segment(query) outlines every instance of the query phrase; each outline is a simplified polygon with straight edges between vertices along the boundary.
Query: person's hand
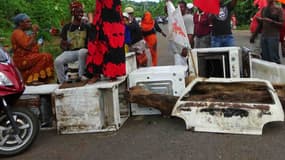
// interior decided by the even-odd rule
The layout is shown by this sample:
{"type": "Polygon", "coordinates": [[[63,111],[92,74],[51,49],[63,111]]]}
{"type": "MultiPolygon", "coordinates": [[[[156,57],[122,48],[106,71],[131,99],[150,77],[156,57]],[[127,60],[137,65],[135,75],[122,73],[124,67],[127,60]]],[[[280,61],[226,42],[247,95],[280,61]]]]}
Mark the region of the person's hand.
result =
{"type": "Polygon", "coordinates": [[[273,22],[273,20],[269,18],[265,17],[256,17],[258,21],[259,20],[260,21],[273,22]]]}
{"type": "Polygon", "coordinates": [[[264,18],[257,16],[256,19],[258,20],[262,20],[264,18]]]}
{"type": "Polygon", "coordinates": [[[60,46],[63,50],[67,50],[71,47],[71,43],[66,40],[62,40],[60,44],[60,46]]]}
{"type": "Polygon", "coordinates": [[[160,33],[165,37],[166,37],[166,34],[163,32],[160,33]]]}
{"type": "Polygon", "coordinates": [[[37,24],[33,24],[32,26],[32,30],[35,34],[36,33],[39,31],[39,26],[37,24]]]}
{"type": "Polygon", "coordinates": [[[183,48],[181,54],[183,57],[187,57],[188,53],[188,49],[187,48],[183,48]]]}

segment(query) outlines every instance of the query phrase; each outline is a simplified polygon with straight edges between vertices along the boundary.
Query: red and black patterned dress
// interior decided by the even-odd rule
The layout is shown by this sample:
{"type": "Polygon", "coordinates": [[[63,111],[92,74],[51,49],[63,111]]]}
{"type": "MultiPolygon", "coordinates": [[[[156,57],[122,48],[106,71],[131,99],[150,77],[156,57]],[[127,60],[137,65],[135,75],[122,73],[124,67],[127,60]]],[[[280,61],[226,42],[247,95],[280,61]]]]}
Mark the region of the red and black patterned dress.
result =
{"type": "Polygon", "coordinates": [[[98,76],[102,74],[106,77],[113,79],[119,76],[122,76],[126,74],[125,60],[124,39],[124,25],[122,17],[121,6],[121,0],[96,0],[96,7],[94,15],[93,24],[93,30],[88,43],[88,49],[89,53],[86,61],[87,69],[88,73],[94,76],[98,76]]]}

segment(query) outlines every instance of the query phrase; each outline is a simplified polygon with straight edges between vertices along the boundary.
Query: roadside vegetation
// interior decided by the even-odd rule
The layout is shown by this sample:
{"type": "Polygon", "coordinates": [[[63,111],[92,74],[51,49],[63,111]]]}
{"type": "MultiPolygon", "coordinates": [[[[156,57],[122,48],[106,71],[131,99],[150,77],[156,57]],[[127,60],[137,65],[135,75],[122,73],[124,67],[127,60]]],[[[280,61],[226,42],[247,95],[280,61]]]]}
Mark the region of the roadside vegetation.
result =
{"type": "MultiPolygon", "coordinates": [[[[61,52],[59,48],[59,36],[51,36],[50,31],[53,28],[61,30],[62,25],[66,23],[71,19],[69,9],[69,5],[72,0],[46,0],[42,1],[36,0],[1,0],[0,11],[0,45],[7,46],[5,47],[10,48],[10,36],[14,26],[12,21],[12,17],[19,13],[26,13],[30,16],[34,23],[39,24],[41,29],[39,35],[39,36],[44,38],[45,42],[41,50],[52,53],[55,56],[61,52]]],[[[151,2],[150,0],[138,3],[130,0],[122,0],[122,7],[130,6],[135,9],[135,16],[140,17],[143,15],[144,11],[149,10],[153,15],[155,17],[162,16],[160,17],[166,16],[164,12],[164,0],[160,0],[160,3],[151,2]]],[[[250,16],[251,18],[258,9],[252,5],[254,0],[244,0],[242,1],[238,1],[238,4],[234,11],[238,21],[237,29],[247,29],[250,22],[250,16]]],[[[95,6],[95,0],[78,0],[84,4],[85,12],[88,13],[93,13],[95,6]]],[[[173,0],[175,6],[179,0],[173,0]]],[[[187,2],[192,2],[192,0],[184,0],[187,2]]]]}

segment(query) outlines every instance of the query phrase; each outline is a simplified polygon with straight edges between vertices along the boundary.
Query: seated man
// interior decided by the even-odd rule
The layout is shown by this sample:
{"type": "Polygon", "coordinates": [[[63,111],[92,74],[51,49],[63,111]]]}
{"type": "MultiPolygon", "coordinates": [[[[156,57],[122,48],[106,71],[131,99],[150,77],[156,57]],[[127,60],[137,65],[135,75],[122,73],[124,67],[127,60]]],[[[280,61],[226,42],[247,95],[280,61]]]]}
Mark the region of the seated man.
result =
{"type": "Polygon", "coordinates": [[[83,10],[81,3],[71,4],[71,12],[73,16],[73,20],[72,22],[65,25],[62,30],[61,37],[62,39],[61,44],[61,48],[65,51],[55,59],[55,64],[54,64],[59,83],[62,84],[65,80],[66,82],[65,75],[65,66],[67,63],[74,62],[78,60],[79,64],[79,78],[82,80],[87,78],[84,75],[85,70],[86,68],[85,64],[86,58],[88,51],[87,47],[88,35],[90,28],[89,24],[83,23],[82,24],[83,10]]]}

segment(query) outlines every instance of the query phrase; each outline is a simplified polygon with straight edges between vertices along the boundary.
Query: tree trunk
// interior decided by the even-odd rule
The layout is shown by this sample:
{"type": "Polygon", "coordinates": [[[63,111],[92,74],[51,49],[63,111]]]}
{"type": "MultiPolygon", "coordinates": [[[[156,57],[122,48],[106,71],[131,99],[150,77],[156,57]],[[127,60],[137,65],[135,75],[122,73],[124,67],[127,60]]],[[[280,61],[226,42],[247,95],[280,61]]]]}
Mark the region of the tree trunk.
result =
{"type": "MultiPolygon", "coordinates": [[[[127,93],[127,100],[132,103],[136,103],[148,107],[152,107],[157,109],[161,111],[162,115],[166,115],[167,116],[171,115],[172,110],[179,97],[170,95],[156,94],[149,91],[139,86],[135,86],[131,88],[130,88],[128,92],[127,93]]],[[[276,90],[280,100],[283,107],[284,109],[285,105],[285,85],[273,85],[276,90]]],[[[210,92],[214,90],[208,88],[200,87],[199,89],[204,92],[205,90],[210,91],[210,92]]],[[[215,96],[215,92],[211,92],[214,93],[211,95],[215,96]]],[[[225,91],[225,95],[227,93],[226,89],[225,91]]],[[[216,86],[219,87],[221,86],[216,86]]]]}
{"type": "Polygon", "coordinates": [[[135,103],[149,107],[152,107],[157,109],[161,111],[162,115],[166,115],[167,116],[171,115],[172,110],[175,104],[179,97],[169,95],[157,94],[151,92],[139,86],[135,86],[131,88],[130,88],[128,92],[127,93],[127,98],[129,102],[134,103],[135,103]]]}

